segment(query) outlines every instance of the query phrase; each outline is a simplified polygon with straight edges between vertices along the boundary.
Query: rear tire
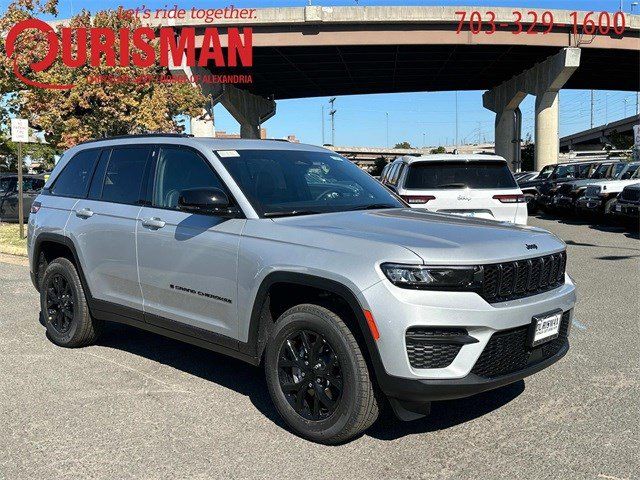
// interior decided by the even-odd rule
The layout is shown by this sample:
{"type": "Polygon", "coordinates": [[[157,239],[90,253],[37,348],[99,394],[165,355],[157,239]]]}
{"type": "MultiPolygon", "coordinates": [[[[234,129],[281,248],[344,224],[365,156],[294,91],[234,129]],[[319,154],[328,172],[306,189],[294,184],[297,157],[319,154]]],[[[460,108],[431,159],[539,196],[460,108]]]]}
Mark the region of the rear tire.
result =
{"type": "Polygon", "coordinates": [[[379,407],[364,356],[354,336],[343,320],[335,313],[321,306],[310,304],[302,304],[287,310],[277,321],[271,333],[266,347],[265,362],[265,372],[270,395],[278,411],[287,424],[299,435],[312,441],[325,444],[339,444],[358,436],[374,423],[379,413],[379,407]]]}
{"type": "Polygon", "coordinates": [[[41,314],[50,340],[57,345],[70,348],[86,346],[94,343],[98,338],[102,330],[103,322],[91,318],[88,306],[80,278],[73,263],[65,258],[57,258],[48,264],[41,281],[40,297],[41,301],[41,314]]]}

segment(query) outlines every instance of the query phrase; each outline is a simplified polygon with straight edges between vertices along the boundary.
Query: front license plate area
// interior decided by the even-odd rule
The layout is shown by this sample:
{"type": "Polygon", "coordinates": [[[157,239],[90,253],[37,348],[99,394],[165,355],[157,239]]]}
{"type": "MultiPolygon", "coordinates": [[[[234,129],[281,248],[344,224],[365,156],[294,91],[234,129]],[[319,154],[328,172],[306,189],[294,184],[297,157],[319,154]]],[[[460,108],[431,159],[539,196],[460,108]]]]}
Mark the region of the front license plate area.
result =
{"type": "Polygon", "coordinates": [[[563,313],[561,309],[556,311],[538,315],[533,317],[529,335],[529,344],[532,348],[552,340],[558,337],[563,313]]]}

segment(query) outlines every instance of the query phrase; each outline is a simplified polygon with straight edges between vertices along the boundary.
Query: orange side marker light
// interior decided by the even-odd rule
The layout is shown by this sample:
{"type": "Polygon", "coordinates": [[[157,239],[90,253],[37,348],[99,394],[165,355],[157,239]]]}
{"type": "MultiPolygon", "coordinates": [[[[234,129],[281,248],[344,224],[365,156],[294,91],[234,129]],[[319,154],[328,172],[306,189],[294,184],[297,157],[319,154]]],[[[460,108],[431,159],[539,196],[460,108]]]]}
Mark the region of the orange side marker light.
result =
{"type": "Polygon", "coordinates": [[[380,337],[380,335],[374,319],[372,313],[368,310],[363,310],[369,328],[373,338],[377,341],[380,337]]]}

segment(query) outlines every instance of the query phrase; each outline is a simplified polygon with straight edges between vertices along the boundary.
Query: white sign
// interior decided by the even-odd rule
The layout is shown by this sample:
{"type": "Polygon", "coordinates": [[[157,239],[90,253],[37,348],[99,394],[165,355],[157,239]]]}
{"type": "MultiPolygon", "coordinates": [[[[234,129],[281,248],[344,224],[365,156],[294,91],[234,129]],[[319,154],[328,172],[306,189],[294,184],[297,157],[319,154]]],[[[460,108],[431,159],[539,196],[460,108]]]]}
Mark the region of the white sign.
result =
{"type": "Polygon", "coordinates": [[[29,142],[29,132],[28,119],[11,118],[11,140],[14,142],[29,142]]]}

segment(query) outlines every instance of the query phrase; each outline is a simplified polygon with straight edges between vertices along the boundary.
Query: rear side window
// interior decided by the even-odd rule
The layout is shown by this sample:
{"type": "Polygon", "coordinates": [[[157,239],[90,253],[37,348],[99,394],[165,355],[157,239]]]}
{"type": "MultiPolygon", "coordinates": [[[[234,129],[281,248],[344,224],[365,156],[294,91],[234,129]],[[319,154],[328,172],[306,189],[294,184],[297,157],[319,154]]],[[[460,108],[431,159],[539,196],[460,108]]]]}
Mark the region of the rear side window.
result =
{"type": "Polygon", "coordinates": [[[75,155],[66,165],[55,181],[50,191],[54,195],[78,198],[85,197],[88,189],[89,183],[95,164],[100,153],[100,149],[93,149],[89,150],[84,150],[75,155]]]}
{"type": "Polygon", "coordinates": [[[104,174],[104,179],[100,199],[104,201],[127,204],[137,204],[141,199],[141,188],[145,167],[150,149],[145,147],[141,148],[135,147],[129,148],[118,148],[112,150],[106,170],[104,174]]]}
{"type": "Polygon", "coordinates": [[[479,161],[459,161],[457,162],[422,162],[412,163],[409,167],[404,188],[417,190],[426,189],[462,189],[466,188],[485,189],[505,189],[518,188],[513,176],[505,162],[479,161]]]}

